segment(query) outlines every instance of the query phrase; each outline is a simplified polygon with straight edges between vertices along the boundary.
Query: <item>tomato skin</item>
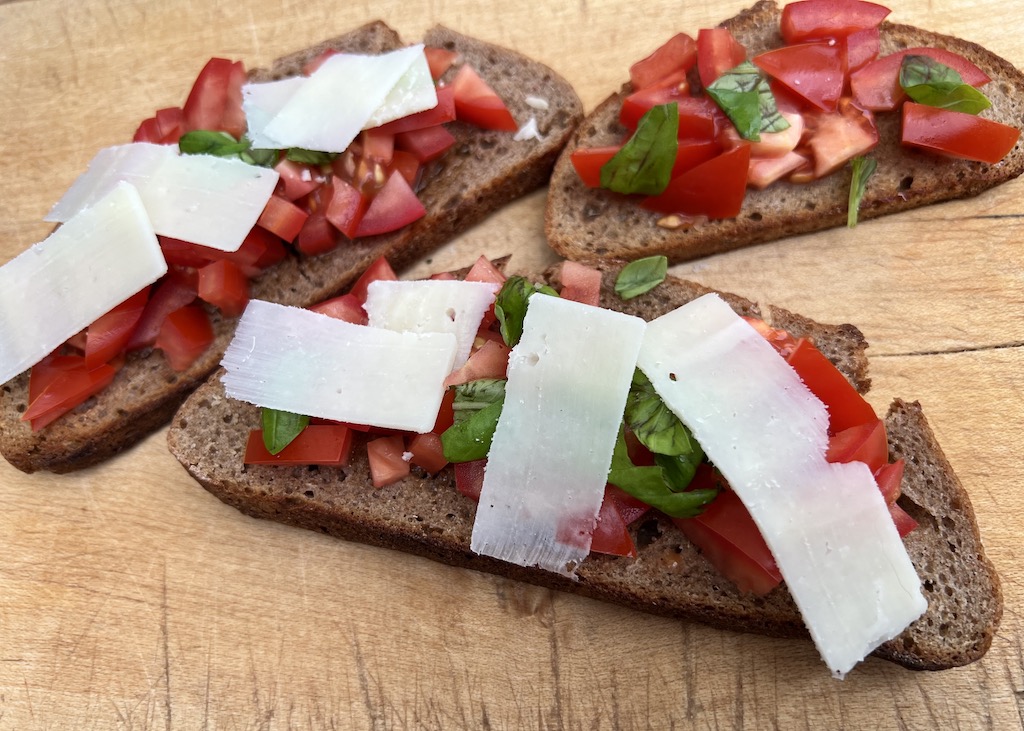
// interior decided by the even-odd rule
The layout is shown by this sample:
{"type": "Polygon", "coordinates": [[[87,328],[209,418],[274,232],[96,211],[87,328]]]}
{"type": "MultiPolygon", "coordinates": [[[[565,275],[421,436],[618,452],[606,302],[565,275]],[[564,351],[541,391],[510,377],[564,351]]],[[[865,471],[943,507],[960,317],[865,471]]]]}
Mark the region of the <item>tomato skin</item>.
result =
{"type": "Polygon", "coordinates": [[[453,406],[455,395],[455,390],[450,388],[446,390],[439,408],[438,415],[432,431],[437,434],[441,434],[453,425],[454,421],[454,413],[453,406]]]}
{"type": "Polygon", "coordinates": [[[137,325],[126,346],[129,351],[153,345],[165,320],[170,313],[191,303],[197,296],[197,273],[193,271],[172,268],[156,286],[149,299],[137,325]]]}
{"type": "Polygon", "coordinates": [[[410,464],[402,458],[405,451],[403,437],[396,435],[373,439],[366,444],[372,481],[375,488],[381,488],[394,483],[406,476],[410,473],[410,464]]]}
{"type": "Polygon", "coordinates": [[[562,298],[594,306],[599,306],[602,276],[600,270],[571,261],[567,260],[562,263],[560,276],[561,280],[561,289],[560,294],[562,298]]]}
{"type": "Polygon", "coordinates": [[[149,285],[101,317],[87,327],[84,361],[87,369],[92,369],[111,360],[125,348],[146,307],[151,288],[149,285]]]}
{"type": "Polygon", "coordinates": [[[718,120],[725,117],[717,106],[709,97],[694,97],[689,95],[686,89],[680,90],[674,87],[647,89],[631,94],[624,100],[620,113],[620,122],[630,130],[635,131],[642,116],[655,106],[676,102],[679,115],[678,138],[709,139],[714,138],[717,128],[718,120]]]}
{"type": "Polygon", "coordinates": [[[164,321],[156,338],[155,347],[163,351],[172,369],[179,372],[187,370],[208,348],[213,339],[213,332],[209,317],[201,306],[190,305],[171,312],[164,321]]]}
{"type": "Polygon", "coordinates": [[[327,202],[324,214],[329,222],[349,239],[356,238],[360,223],[367,210],[367,202],[365,197],[353,186],[337,176],[332,176],[331,194],[327,202]]]}
{"type": "Polygon", "coordinates": [[[889,505],[889,511],[901,539],[918,527],[917,521],[904,511],[897,503],[894,502],[889,505]]]}
{"type": "Polygon", "coordinates": [[[269,199],[257,222],[259,226],[288,242],[293,242],[301,230],[309,214],[285,198],[273,194],[269,199]]]}
{"type": "Polygon", "coordinates": [[[637,557],[637,549],[628,529],[628,524],[620,512],[618,503],[610,494],[607,487],[591,536],[590,551],[598,553],[633,558],[637,557]]]}
{"type": "Polygon", "coordinates": [[[309,310],[354,324],[363,325],[368,324],[368,316],[361,304],[351,292],[337,297],[326,300],[310,307],[309,310]]]}
{"type": "Polygon", "coordinates": [[[865,463],[875,475],[888,464],[888,447],[884,422],[879,418],[873,422],[869,422],[840,431],[830,437],[826,458],[828,462],[845,463],[856,461],[865,463]]]}
{"type": "Polygon", "coordinates": [[[805,117],[810,135],[808,146],[813,154],[814,162],[814,178],[823,177],[838,169],[855,157],[866,153],[878,145],[879,137],[873,114],[859,108],[848,98],[841,98],[838,103],[835,111],[822,113],[812,109],[805,117]]]}
{"type": "Polygon", "coordinates": [[[395,134],[395,143],[398,148],[412,154],[421,163],[426,163],[439,158],[455,143],[455,137],[442,126],[434,126],[395,134]]]}
{"type": "Polygon", "coordinates": [[[266,449],[262,430],[253,430],[249,435],[243,460],[244,464],[281,465],[311,465],[340,466],[347,465],[350,458],[352,443],[352,430],[346,426],[338,424],[310,424],[291,442],[282,450],[276,454],[272,454],[266,449]]]}
{"type": "Polygon", "coordinates": [[[601,168],[616,155],[622,146],[606,146],[593,148],[578,148],[571,153],[570,160],[582,182],[588,187],[595,188],[600,187],[600,176],[601,168]]]}
{"type": "Polygon", "coordinates": [[[84,356],[49,356],[32,368],[30,375],[30,404],[21,417],[21,421],[29,421],[34,432],[39,430],[86,401],[90,397],[105,388],[114,378],[118,368],[106,363],[90,369],[86,366],[84,356]]]}
{"type": "Polygon", "coordinates": [[[880,29],[875,27],[855,32],[840,40],[840,52],[844,74],[848,76],[876,59],[880,50],[880,29]]]}
{"type": "Polygon", "coordinates": [[[397,230],[421,218],[426,215],[426,209],[402,175],[392,173],[382,189],[374,196],[358,224],[356,231],[356,237],[377,235],[397,230]]]}
{"type": "Polygon", "coordinates": [[[461,494],[475,502],[479,501],[487,461],[485,457],[484,459],[455,464],[455,473],[456,489],[461,494]]]}
{"type": "Polygon", "coordinates": [[[739,214],[745,193],[747,174],[750,158],[750,144],[742,144],[695,167],[672,180],[662,194],[646,198],[641,204],[642,208],[667,214],[704,215],[711,219],[735,217],[739,214]],[[717,180],[716,186],[708,185],[707,180],[717,180]]]}
{"type": "Polygon", "coordinates": [[[437,47],[428,47],[424,47],[424,52],[432,78],[436,81],[458,60],[459,56],[458,52],[437,47]]]}
{"type": "Polygon", "coordinates": [[[319,210],[311,213],[305,222],[297,237],[296,244],[299,251],[310,256],[315,256],[333,250],[338,244],[337,228],[331,224],[323,210],[319,210]]]}
{"type": "Polygon", "coordinates": [[[793,44],[810,41],[845,37],[862,30],[876,28],[890,14],[891,10],[883,6],[859,0],[805,0],[788,4],[782,9],[781,24],[781,32],[786,43],[793,44]]]}
{"type": "Polygon", "coordinates": [[[503,285],[507,278],[505,274],[494,265],[492,261],[485,256],[481,255],[466,274],[465,281],[476,282],[491,283],[499,285],[503,285]]]}
{"type": "Polygon", "coordinates": [[[956,70],[967,84],[977,87],[982,86],[990,81],[990,77],[968,59],[958,54],[943,49],[926,47],[914,47],[891,54],[871,62],[851,74],[850,84],[854,100],[859,107],[874,111],[893,111],[907,98],[899,83],[899,73],[903,58],[908,55],[924,55],[956,70]]]}
{"type": "Polygon", "coordinates": [[[385,257],[381,256],[376,259],[356,281],[351,287],[350,292],[355,298],[361,306],[365,305],[367,294],[367,289],[370,283],[377,280],[392,281],[396,281],[398,278],[396,274],[385,257]]]}
{"type": "Polygon", "coordinates": [[[729,30],[724,28],[700,29],[697,40],[697,63],[699,75],[702,84],[706,87],[714,81],[726,71],[735,67],[744,61],[747,56],[746,49],[736,41],[729,30]]]}
{"type": "Polygon", "coordinates": [[[465,364],[448,375],[444,382],[445,387],[458,385],[483,378],[504,378],[507,371],[507,366],[510,349],[504,344],[489,339],[478,349],[472,353],[465,364]]]}
{"type": "Polygon", "coordinates": [[[976,115],[907,102],[903,106],[902,140],[904,144],[954,157],[994,164],[1003,159],[1013,148],[1020,136],[1020,130],[976,115]]]}
{"type": "Polygon", "coordinates": [[[234,63],[226,59],[218,58],[211,58],[201,71],[192,88],[183,108],[186,130],[219,130],[227,132],[238,139],[245,132],[245,119],[241,104],[242,100],[241,87],[245,82],[244,66],[239,62],[234,63]]]}
{"type": "Polygon", "coordinates": [[[897,500],[901,493],[901,483],[905,468],[905,461],[901,459],[895,462],[885,464],[875,472],[875,479],[883,498],[887,504],[891,505],[897,500]]]}
{"type": "Polygon", "coordinates": [[[647,57],[633,64],[630,69],[630,80],[635,91],[657,85],[669,77],[690,70],[696,62],[697,54],[697,45],[693,38],[684,33],[678,33],[647,57]]]}
{"type": "Polygon", "coordinates": [[[198,296],[204,301],[216,307],[227,317],[236,317],[241,315],[249,301],[249,281],[240,267],[229,260],[219,260],[206,265],[198,270],[198,296]]]}
{"type": "Polygon", "coordinates": [[[830,434],[836,434],[844,430],[869,422],[873,422],[877,418],[873,409],[846,378],[809,340],[801,338],[787,360],[813,394],[823,402],[828,410],[830,423],[829,430],[830,434]]]}
{"type": "Polygon", "coordinates": [[[412,455],[410,460],[411,464],[418,466],[431,475],[435,474],[445,467],[449,462],[444,456],[440,436],[432,431],[422,434],[417,434],[409,441],[408,450],[412,455]]]}
{"type": "Polygon", "coordinates": [[[518,126],[505,104],[501,99],[470,65],[464,64],[456,74],[450,85],[453,91],[457,119],[485,129],[516,132],[518,126]]]}
{"type": "Polygon", "coordinates": [[[845,79],[839,49],[834,45],[827,42],[811,42],[797,45],[787,46],[760,54],[753,59],[753,63],[784,85],[791,91],[819,109],[827,111],[835,109],[844,88],[845,79]]]}

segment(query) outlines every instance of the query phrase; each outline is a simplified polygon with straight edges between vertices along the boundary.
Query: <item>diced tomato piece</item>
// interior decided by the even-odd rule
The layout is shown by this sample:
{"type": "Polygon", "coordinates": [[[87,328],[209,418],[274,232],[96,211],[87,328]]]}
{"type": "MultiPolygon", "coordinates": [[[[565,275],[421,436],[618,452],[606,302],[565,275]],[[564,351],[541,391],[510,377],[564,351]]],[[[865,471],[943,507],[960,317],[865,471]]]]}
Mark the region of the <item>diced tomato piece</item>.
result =
{"type": "Polygon", "coordinates": [[[389,281],[396,281],[398,277],[384,255],[376,259],[356,281],[351,287],[350,292],[356,299],[360,305],[364,305],[366,301],[368,287],[371,282],[380,280],[389,281]]]}
{"type": "Polygon", "coordinates": [[[408,446],[408,450],[412,455],[410,462],[414,465],[418,466],[430,474],[436,474],[448,464],[448,460],[444,457],[442,444],[439,434],[432,432],[418,434],[411,439],[408,446]]]}
{"type": "Polygon", "coordinates": [[[213,249],[212,249],[169,237],[163,236],[158,236],[158,241],[163,255],[168,264],[174,266],[194,267],[198,268],[217,259],[213,249]]]}
{"type": "Polygon", "coordinates": [[[872,112],[859,109],[849,98],[843,98],[839,102],[835,111],[825,113],[809,112],[806,117],[809,134],[809,146],[814,158],[814,177],[819,178],[837,170],[853,158],[868,152],[878,144],[879,136],[872,112]]]}
{"type": "Polygon", "coordinates": [[[840,54],[844,73],[848,78],[853,73],[876,59],[880,49],[880,31],[878,27],[858,31],[839,41],[840,54]]]}
{"type": "Polygon", "coordinates": [[[395,147],[394,133],[379,127],[362,131],[360,138],[363,158],[371,161],[378,162],[385,166],[390,163],[395,147]]]}
{"type": "Polygon", "coordinates": [[[34,365],[30,370],[28,396],[28,401],[30,405],[44,392],[47,387],[66,372],[81,367],[84,356],[62,353],[60,349],[46,356],[34,365]]]}
{"type": "MultiPolygon", "coordinates": [[[[782,578],[774,558],[752,518],[739,498],[730,488],[720,492],[698,517],[672,520],[721,574],[735,584],[742,591],[764,596],[781,582],[782,578]]],[[[710,486],[712,468],[705,464],[700,467],[694,479],[695,486],[710,486]]]]}
{"type": "Polygon", "coordinates": [[[642,116],[655,106],[675,102],[678,108],[679,120],[678,137],[698,140],[711,139],[716,135],[717,120],[724,117],[717,105],[708,97],[693,97],[672,87],[646,89],[630,95],[624,100],[620,113],[620,122],[631,130],[635,130],[642,116]]]}
{"type": "Polygon", "coordinates": [[[183,109],[179,107],[171,107],[158,110],[155,116],[157,131],[160,137],[160,142],[164,144],[177,144],[181,136],[185,131],[185,119],[183,109]]]}
{"type": "Polygon", "coordinates": [[[323,181],[323,177],[319,170],[315,170],[310,166],[283,158],[273,167],[280,177],[275,193],[290,201],[295,201],[316,189],[323,181]]]}
{"type": "Polygon", "coordinates": [[[190,131],[197,130],[219,130],[227,132],[238,139],[245,132],[245,119],[242,104],[241,88],[245,81],[245,72],[241,62],[233,62],[220,58],[211,58],[203,68],[194,84],[183,109],[186,129],[190,131]]]}
{"type": "Polygon", "coordinates": [[[504,273],[495,266],[492,261],[485,256],[481,255],[474,263],[465,276],[465,281],[491,283],[503,285],[507,278],[504,273]]]}
{"type": "Polygon", "coordinates": [[[679,139],[676,158],[671,175],[672,179],[676,178],[698,166],[715,158],[724,151],[718,141],[713,139],[679,139]]]}
{"type": "Polygon", "coordinates": [[[413,131],[456,120],[456,113],[454,91],[452,87],[441,87],[436,90],[437,96],[437,103],[434,107],[387,123],[377,128],[380,132],[394,135],[403,132],[413,131]]]}
{"type": "Polygon", "coordinates": [[[798,111],[780,111],[780,115],[790,124],[788,128],[779,132],[761,132],[759,141],[751,142],[751,156],[755,158],[774,157],[781,157],[795,150],[803,135],[805,124],[803,116],[798,111]]]}
{"type": "Polygon", "coordinates": [[[873,421],[877,418],[873,409],[846,378],[809,340],[801,338],[787,360],[814,395],[824,403],[829,413],[829,433],[836,434],[847,429],[873,421]]]}
{"type": "Polygon", "coordinates": [[[924,55],[956,70],[967,84],[977,87],[983,86],[991,80],[988,75],[968,59],[960,55],[944,49],[924,47],[914,47],[894,53],[871,62],[851,74],[850,81],[853,97],[858,106],[874,111],[892,111],[907,97],[899,83],[899,76],[903,58],[908,55],[924,55]]]}
{"type": "Polygon", "coordinates": [[[301,230],[309,214],[290,201],[272,194],[258,220],[260,226],[288,242],[293,241],[301,230]]]}
{"type": "Polygon", "coordinates": [[[252,276],[260,271],[281,261],[287,256],[287,252],[280,238],[259,227],[254,227],[247,235],[241,246],[237,251],[226,254],[225,258],[239,265],[248,275],[252,276]]]}
{"type": "Polygon", "coordinates": [[[590,550],[594,552],[617,556],[636,557],[637,553],[636,547],[628,528],[628,524],[619,512],[618,505],[614,499],[609,497],[607,489],[592,533],[590,550]]]}
{"type": "Polygon", "coordinates": [[[399,173],[411,187],[415,188],[418,182],[421,166],[419,160],[411,153],[407,151],[396,149],[393,155],[391,163],[385,172],[389,175],[394,172],[399,173]]]}
{"type": "Polygon", "coordinates": [[[616,155],[622,146],[606,146],[608,147],[584,148],[578,148],[571,153],[570,160],[581,180],[586,186],[593,188],[600,187],[600,178],[601,168],[616,155]]]}
{"type": "Polygon", "coordinates": [[[734,68],[745,60],[747,55],[746,50],[732,35],[728,29],[722,28],[699,30],[697,41],[697,62],[700,79],[705,87],[709,85],[726,71],[734,68]]]}
{"type": "Polygon", "coordinates": [[[404,177],[400,174],[392,173],[383,187],[371,201],[358,225],[356,232],[357,237],[377,235],[397,230],[425,216],[427,211],[404,177]]]}
{"type": "Polygon", "coordinates": [[[441,434],[454,424],[454,413],[453,406],[455,395],[455,389],[450,388],[445,390],[435,423],[432,431],[437,434],[441,434]]]}
{"type": "Polygon", "coordinates": [[[880,418],[873,421],[845,429],[831,436],[826,457],[829,462],[846,463],[857,461],[866,463],[874,474],[888,463],[888,447],[884,423],[880,418]]]}
{"type": "Polygon", "coordinates": [[[87,328],[84,360],[86,369],[93,369],[109,361],[123,351],[140,320],[149,297],[151,287],[148,286],[100,317],[87,328]]]}
{"type": "Polygon", "coordinates": [[[516,131],[519,127],[504,102],[470,65],[464,64],[456,74],[450,85],[453,90],[457,119],[484,129],[503,131],[516,131]]]}
{"type": "Polygon", "coordinates": [[[510,350],[506,345],[489,339],[478,349],[472,353],[465,364],[451,373],[445,380],[444,385],[448,387],[484,378],[505,378],[510,350]]]}
{"type": "Polygon", "coordinates": [[[327,219],[332,225],[350,239],[356,238],[359,225],[367,209],[367,200],[354,186],[336,175],[332,177],[331,193],[324,212],[327,219]]]}
{"type": "Polygon", "coordinates": [[[901,486],[905,465],[904,459],[900,459],[895,462],[887,463],[875,472],[875,479],[881,493],[886,503],[890,505],[896,501],[901,493],[901,486]]]}
{"type": "Polygon", "coordinates": [[[154,344],[166,318],[170,313],[191,303],[198,296],[197,276],[194,271],[172,268],[155,287],[139,321],[126,346],[127,351],[150,346],[154,344]]]}
{"type": "Polygon", "coordinates": [[[1020,136],[1020,129],[971,114],[907,102],[903,105],[902,130],[902,143],[953,157],[994,164],[999,162],[1012,150],[1020,136]]]}
{"type": "Polygon", "coordinates": [[[646,58],[633,64],[630,69],[630,79],[634,90],[644,89],[656,85],[671,76],[689,71],[696,63],[697,53],[697,45],[693,38],[684,33],[678,33],[646,58]]]}
{"type": "Polygon", "coordinates": [[[641,204],[642,208],[668,214],[703,215],[711,219],[732,218],[739,214],[745,193],[751,146],[743,144],[693,168],[672,180],[662,194],[646,198],[641,204]],[[714,180],[716,185],[709,185],[708,180],[714,180]]]}
{"type": "Polygon", "coordinates": [[[186,370],[206,351],[213,339],[213,331],[207,312],[200,306],[190,305],[171,312],[164,321],[156,338],[155,347],[163,351],[172,369],[180,372],[186,370]]]}
{"type": "Polygon", "coordinates": [[[764,321],[758,318],[750,317],[742,318],[749,324],[784,358],[788,358],[796,348],[799,342],[797,338],[793,337],[788,331],[780,328],[774,328],[770,326],[764,321]]]}
{"type": "Polygon", "coordinates": [[[780,157],[772,157],[751,159],[747,179],[748,185],[758,189],[763,189],[780,179],[806,165],[810,166],[812,162],[798,152],[789,152],[780,157]]]}
{"type": "Polygon", "coordinates": [[[325,253],[336,248],[338,242],[337,229],[331,224],[323,210],[318,210],[310,214],[299,233],[296,243],[298,250],[307,255],[313,256],[325,253]]]}
{"type": "Polygon", "coordinates": [[[137,129],[133,137],[133,142],[141,142],[157,144],[162,144],[162,138],[159,132],[159,126],[155,116],[144,120],[137,129]]]}
{"type": "Polygon", "coordinates": [[[241,315],[249,301],[249,280],[238,265],[228,260],[220,260],[204,266],[198,270],[198,296],[206,302],[218,308],[226,317],[236,317],[241,315]]]}
{"type": "Polygon", "coordinates": [[[904,511],[896,502],[889,504],[889,511],[901,539],[918,527],[917,521],[904,511]]]}
{"type": "Polygon", "coordinates": [[[795,93],[816,107],[826,111],[835,109],[844,88],[845,79],[838,47],[828,42],[812,42],[791,46],[787,46],[760,54],[752,60],[756,65],[795,93]]]}
{"type": "Polygon", "coordinates": [[[455,464],[455,473],[456,488],[459,493],[474,501],[478,501],[482,487],[487,462],[486,458],[478,460],[455,464]]]}
{"type": "Polygon", "coordinates": [[[379,488],[392,484],[410,473],[410,463],[403,458],[405,451],[403,438],[399,435],[376,438],[366,444],[373,486],[379,488]]]}
{"type": "Polygon", "coordinates": [[[310,465],[341,466],[348,464],[352,445],[352,430],[345,425],[335,424],[310,424],[291,442],[282,450],[276,454],[272,454],[266,449],[262,429],[250,432],[244,457],[244,464],[297,465],[310,465]]]}
{"type": "Polygon", "coordinates": [[[562,298],[599,307],[602,276],[600,271],[594,268],[567,260],[561,264],[561,289],[560,294],[562,298]]]}
{"type": "Polygon", "coordinates": [[[632,524],[648,513],[652,511],[652,508],[641,500],[630,495],[616,486],[608,484],[605,489],[605,499],[614,501],[617,506],[618,512],[627,526],[632,524]]]}
{"type": "Polygon", "coordinates": [[[876,28],[891,13],[890,9],[880,5],[859,0],[806,0],[787,4],[782,10],[781,25],[782,35],[787,44],[846,37],[861,30],[876,28]]]}
{"type": "Polygon", "coordinates": [[[428,46],[424,48],[424,52],[432,78],[436,81],[459,59],[459,53],[454,51],[437,47],[432,47],[428,46]]]}
{"type": "Polygon", "coordinates": [[[442,126],[434,126],[396,134],[395,143],[398,148],[414,155],[419,162],[424,163],[432,161],[442,156],[456,142],[455,137],[442,126]]]}
{"type": "Polygon", "coordinates": [[[92,369],[86,367],[84,356],[62,356],[60,361],[42,362],[32,369],[30,376],[30,394],[35,393],[20,420],[31,422],[32,431],[39,430],[86,401],[90,397],[109,385],[117,371],[114,366],[104,363],[92,369]],[[42,378],[46,380],[45,386],[38,382],[33,389],[32,380],[36,377],[37,367],[42,378]]]}
{"type": "Polygon", "coordinates": [[[354,324],[363,325],[368,324],[368,316],[358,299],[351,292],[343,295],[326,300],[310,307],[312,311],[354,324]]]}

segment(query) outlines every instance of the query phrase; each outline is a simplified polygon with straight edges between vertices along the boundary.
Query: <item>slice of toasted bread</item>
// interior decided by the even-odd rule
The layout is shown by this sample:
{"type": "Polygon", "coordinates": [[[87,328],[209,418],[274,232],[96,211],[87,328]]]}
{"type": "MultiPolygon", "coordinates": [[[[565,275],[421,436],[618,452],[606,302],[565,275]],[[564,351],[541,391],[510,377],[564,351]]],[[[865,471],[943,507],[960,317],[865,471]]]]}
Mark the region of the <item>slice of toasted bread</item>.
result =
{"type": "MultiPolygon", "coordinates": [[[[174,417],[167,437],[171,451],[192,476],[219,499],[249,515],[274,520],[343,538],[421,555],[442,562],[618,603],[638,610],[703,622],[718,627],[781,636],[807,636],[800,615],[784,585],[762,598],[742,593],[721,576],[669,520],[652,516],[631,527],[640,553],[635,559],[592,555],[578,569],[579,582],[539,569],[524,568],[473,554],[469,549],[476,504],[457,492],[451,466],[432,477],[417,472],[381,490],[372,487],[365,450],[356,445],[348,468],[244,466],[242,460],[249,430],[260,427],[259,409],[227,398],[217,375],[196,391],[174,417]]],[[[939,669],[970,663],[988,650],[1001,615],[1002,599],[997,575],[984,553],[969,499],[944,457],[917,404],[895,402],[887,418],[891,457],[907,460],[900,504],[920,525],[905,541],[928,598],[928,611],[897,638],[881,646],[875,654],[914,669],[939,669]]],[[[774,307],[767,315],[773,324],[799,336],[809,336],[861,391],[867,388],[865,341],[856,327],[822,325],[774,307]]],[[[673,277],[645,295],[624,303],[613,291],[615,268],[604,271],[602,305],[651,319],[711,290],[673,277]]],[[[740,297],[725,295],[731,306],[743,315],[763,316],[756,305],[740,297]]]]}
{"type": "MultiPolygon", "coordinates": [[[[252,297],[301,306],[312,304],[340,292],[378,257],[384,256],[399,270],[469,228],[501,206],[546,183],[559,151],[582,116],[582,104],[569,84],[549,68],[518,53],[438,27],[429,31],[423,43],[456,51],[499,93],[520,125],[535,116],[543,140],[514,141],[511,133],[489,131],[457,122],[447,125],[457,141],[451,151],[427,171],[419,196],[428,214],[399,232],[361,239],[314,258],[294,254],[252,282],[252,297]],[[543,97],[549,104],[545,111],[528,105],[527,96],[543,97]]],[[[0,452],[17,468],[28,473],[38,470],[67,472],[97,463],[127,448],[169,420],[184,398],[215,369],[232,334],[235,320],[213,315],[215,341],[205,354],[183,373],[172,370],[161,354],[147,351],[132,355],[105,391],[37,433],[19,419],[28,402],[28,373],[24,373],[0,387],[0,452]]],[[[378,54],[403,45],[397,33],[381,22],[376,22],[279,60],[269,69],[252,71],[253,80],[267,80],[300,73],[304,64],[327,49],[378,54]]]]}
{"type": "MultiPolygon", "coordinates": [[[[573,149],[619,144],[627,130],[618,122],[619,108],[631,89],[628,83],[588,115],[561,156],[552,177],[546,215],[546,230],[550,245],[562,256],[581,261],[608,258],[632,259],[661,253],[678,262],[786,237],[846,224],[850,181],[850,166],[807,185],[779,181],[764,190],[749,189],[741,211],[737,218],[701,222],[689,228],[668,229],[657,225],[662,216],[639,208],[635,199],[600,189],[589,189],[581,182],[569,159],[573,149]]],[[[899,113],[876,114],[880,142],[871,155],[878,163],[859,210],[862,220],[947,200],[973,196],[1024,173],[1024,140],[1020,140],[1002,162],[994,165],[937,156],[901,146],[899,113]]],[[[908,47],[938,46],[967,57],[993,78],[983,89],[993,106],[980,115],[1019,128],[1024,128],[1024,75],[1005,60],[975,44],[906,25],[882,23],[880,57],[908,47]]],[[[773,0],[763,0],[724,23],[752,55],[781,46],[780,11],[773,0]]]]}

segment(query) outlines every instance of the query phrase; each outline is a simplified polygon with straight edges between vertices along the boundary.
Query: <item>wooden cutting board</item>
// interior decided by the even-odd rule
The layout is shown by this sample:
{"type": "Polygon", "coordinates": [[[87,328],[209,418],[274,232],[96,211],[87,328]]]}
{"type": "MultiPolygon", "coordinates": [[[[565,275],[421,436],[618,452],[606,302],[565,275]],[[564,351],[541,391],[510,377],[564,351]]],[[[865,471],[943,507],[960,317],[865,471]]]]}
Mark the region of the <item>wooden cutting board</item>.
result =
{"type": "MultiPolygon", "coordinates": [[[[872,344],[873,404],[881,410],[894,395],[921,401],[946,452],[970,493],[989,553],[1003,578],[1007,611],[990,653],[971,667],[938,673],[914,673],[872,658],[841,682],[832,680],[810,643],[740,635],[663,619],[244,517],[195,485],[167,452],[162,431],[107,465],[68,476],[24,475],[0,463],[0,729],[641,728],[1019,728],[1024,726],[1024,553],[1020,533],[1024,509],[1020,441],[1024,428],[1024,211],[1019,180],[980,197],[678,266],[676,272],[826,321],[857,323],[872,344]]],[[[538,2],[497,6],[465,0],[426,3],[302,0],[233,2],[20,0],[0,4],[0,155],[1,263],[48,233],[41,217],[99,148],[129,140],[138,122],[158,108],[181,104],[197,71],[213,54],[244,60],[250,68],[379,16],[414,40],[435,22],[518,49],[566,75],[590,110],[626,78],[627,68],[678,30],[693,32],[735,14],[745,0],[538,2]]],[[[975,40],[1024,67],[1024,20],[1015,4],[993,0],[906,0],[893,18],[975,40]]],[[[541,191],[501,212],[415,268],[413,274],[462,265],[477,255],[514,253],[517,267],[554,260],[543,241],[541,191]]]]}

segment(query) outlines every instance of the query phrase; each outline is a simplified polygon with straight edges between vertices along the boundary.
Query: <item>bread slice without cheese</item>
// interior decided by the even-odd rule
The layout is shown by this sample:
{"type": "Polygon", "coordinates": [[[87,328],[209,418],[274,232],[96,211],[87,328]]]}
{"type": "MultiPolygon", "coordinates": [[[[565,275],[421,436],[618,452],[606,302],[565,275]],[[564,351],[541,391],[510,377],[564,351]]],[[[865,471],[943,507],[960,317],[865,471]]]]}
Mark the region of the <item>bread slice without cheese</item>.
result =
{"type": "MultiPolygon", "coordinates": [[[[750,189],[737,218],[702,222],[688,228],[667,229],[658,225],[662,215],[640,209],[634,198],[583,186],[569,159],[574,149],[619,144],[627,130],[618,121],[620,106],[632,87],[627,83],[588,115],[561,156],[552,177],[546,215],[546,230],[550,245],[563,257],[583,261],[610,258],[633,259],[661,253],[677,262],[846,224],[850,181],[850,166],[807,185],[778,182],[761,191],[750,189]]],[[[870,180],[859,212],[862,220],[942,201],[973,196],[1024,173],[1024,140],[1020,140],[1006,158],[996,165],[942,157],[906,148],[900,144],[900,114],[893,112],[876,114],[880,142],[871,155],[879,163],[870,180]]],[[[980,116],[1024,129],[1024,75],[1007,61],[973,43],[906,25],[882,22],[880,57],[908,47],[938,46],[967,57],[993,78],[983,89],[993,105],[980,116]]],[[[773,0],[763,0],[724,23],[752,55],[781,46],[783,41],[779,30],[780,10],[773,0]]]]}
{"type": "MultiPolygon", "coordinates": [[[[551,69],[516,52],[438,26],[427,33],[424,44],[458,51],[465,63],[470,63],[503,99],[520,125],[535,117],[543,140],[514,141],[512,133],[489,131],[458,122],[446,125],[457,141],[451,150],[427,170],[418,194],[427,211],[426,216],[398,232],[343,243],[334,251],[315,257],[292,255],[252,282],[252,297],[301,306],[318,302],[342,291],[379,256],[384,256],[399,270],[484,219],[490,212],[546,183],[558,154],[582,116],[582,106],[571,86],[551,69]],[[546,99],[549,108],[540,110],[527,104],[528,95],[546,99]]],[[[217,366],[233,332],[235,320],[213,315],[215,342],[186,372],[173,371],[160,353],[149,350],[132,355],[105,391],[37,433],[19,419],[28,404],[28,376],[26,372],[0,387],[0,452],[17,468],[28,473],[38,470],[67,472],[98,463],[127,448],[167,422],[180,404],[217,366]]],[[[381,53],[403,46],[397,33],[379,21],[276,61],[270,68],[253,70],[251,79],[263,81],[299,74],[304,64],[329,48],[356,53],[381,53]]]]}
{"type": "MultiPolygon", "coordinates": [[[[718,627],[786,637],[807,636],[798,611],[784,585],[761,597],[744,594],[722,577],[668,518],[648,517],[631,527],[639,552],[635,559],[592,555],[577,569],[579,582],[539,569],[524,568],[473,554],[469,549],[476,504],[457,492],[451,466],[432,477],[418,472],[382,489],[373,489],[363,442],[358,440],[346,468],[245,466],[242,461],[248,433],[260,425],[259,409],[225,397],[218,373],[192,395],[174,417],[168,435],[169,448],[188,472],[213,495],[244,513],[348,539],[416,554],[446,563],[613,602],[647,612],[706,623],[718,627]]],[[[902,634],[879,648],[875,654],[914,669],[940,669],[966,664],[982,656],[991,643],[1003,609],[998,577],[984,553],[969,498],[940,450],[918,404],[895,401],[886,420],[892,459],[905,458],[906,468],[900,505],[920,523],[905,541],[928,598],[928,611],[902,634]]],[[[868,387],[865,339],[855,327],[822,325],[776,307],[763,314],[755,303],[727,294],[725,298],[741,314],[762,317],[798,336],[808,336],[862,392],[868,387]]],[[[633,301],[622,301],[614,291],[615,268],[605,269],[601,305],[651,320],[711,290],[674,277],[633,301]]]]}

